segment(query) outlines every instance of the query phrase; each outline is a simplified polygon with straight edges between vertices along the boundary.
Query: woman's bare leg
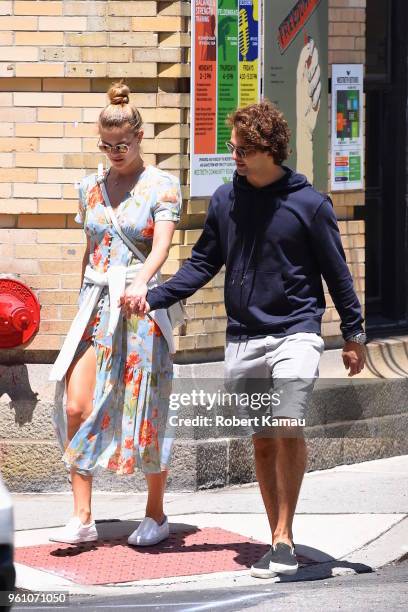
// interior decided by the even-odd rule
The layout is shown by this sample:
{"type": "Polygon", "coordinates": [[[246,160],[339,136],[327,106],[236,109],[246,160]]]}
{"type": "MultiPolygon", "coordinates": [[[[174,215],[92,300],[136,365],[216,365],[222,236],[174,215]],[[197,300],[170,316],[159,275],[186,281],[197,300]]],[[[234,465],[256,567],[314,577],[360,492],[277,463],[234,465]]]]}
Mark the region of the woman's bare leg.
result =
{"type": "MultiPolygon", "coordinates": [[[[67,433],[69,443],[82,424],[90,414],[93,408],[93,400],[96,378],[96,355],[94,347],[91,345],[84,353],[69,369],[66,376],[67,388],[67,404],[66,408],[67,418],[67,433]]],[[[71,471],[71,477],[74,500],[74,516],[78,516],[83,524],[87,524],[92,520],[91,511],[92,476],[85,476],[80,474],[73,468],[71,471]]]]}
{"type": "Polygon", "coordinates": [[[165,491],[168,472],[166,470],[159,473],[145,474],[148,488],[148,497],[146,507],[146,516],[154,519],[159,525],[163,520],[164,516],[163,505],[164,493],[165,491]]]}

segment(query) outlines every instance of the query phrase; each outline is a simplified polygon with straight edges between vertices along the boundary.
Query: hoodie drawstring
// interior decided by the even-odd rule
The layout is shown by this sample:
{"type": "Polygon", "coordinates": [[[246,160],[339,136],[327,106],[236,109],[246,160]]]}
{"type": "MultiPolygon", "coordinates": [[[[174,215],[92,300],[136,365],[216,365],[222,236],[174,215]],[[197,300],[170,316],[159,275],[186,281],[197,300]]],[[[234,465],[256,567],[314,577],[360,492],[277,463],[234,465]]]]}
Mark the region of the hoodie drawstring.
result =
{"type": "Polygon", "coordinates": [[[243,273],[241,279],[241,286],[244,284],[249,268],[251,262],[255,247],[256,241],[256,234],[254,234],[254,235],[249,256],[246,267],[243,271],[243,273]]]}

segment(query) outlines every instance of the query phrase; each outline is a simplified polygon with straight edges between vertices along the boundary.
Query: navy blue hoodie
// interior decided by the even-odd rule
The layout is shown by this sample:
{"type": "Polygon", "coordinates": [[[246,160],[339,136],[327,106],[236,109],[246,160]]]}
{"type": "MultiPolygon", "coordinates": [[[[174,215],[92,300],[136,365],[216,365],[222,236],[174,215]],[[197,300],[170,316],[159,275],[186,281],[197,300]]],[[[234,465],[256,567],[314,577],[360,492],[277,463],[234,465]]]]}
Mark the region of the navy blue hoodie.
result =
{"type": "Polygon", "coordinates": [[[267,335],[282,336],[300,332],[320,332],[325,303],[322,280],[323,275],[341,320],[341,330],[345,339],[363,330],[361,309],[345,259],[337,223],[331,200],[313,189],[304,176],[284,167],[285,174],[281,179],[261,188],[255,188],[244,177],[234,174],[233,183],[226,184],[217,189],[212,198],[202,234],[192,250],[192,255],[174,276],[162,285],[149,291],[146,298],[152,310],[169,306],[176,301],[190,296],[215,276],[224,264],[226,269],[224,290],[226,311],[228,316],[227,335],[228,339],[261,337],[267,335]]]}

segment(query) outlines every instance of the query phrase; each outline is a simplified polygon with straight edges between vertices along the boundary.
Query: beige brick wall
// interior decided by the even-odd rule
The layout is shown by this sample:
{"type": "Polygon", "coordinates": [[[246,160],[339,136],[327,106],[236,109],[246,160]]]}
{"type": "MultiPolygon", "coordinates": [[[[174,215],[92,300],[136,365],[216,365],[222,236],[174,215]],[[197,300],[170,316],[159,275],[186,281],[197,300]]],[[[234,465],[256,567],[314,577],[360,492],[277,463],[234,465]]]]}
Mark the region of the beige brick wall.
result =
{"type": "MultiPolygon", "coordinates": [[[[183,214],[164,272],[172,275],[190,253],[204,220],[209,200],[188,200],[188,177],[189,97],[188,90],[190,42],[190,3],[181,1],[45,1],[0,1],[0,272],[19,274],[38,294],[42,307],[42,321],[40,331],[28,350],[56,350],[60,347],[76,308],[84,236],[72,220],[78,204],[74,183],[87,173],[94,171],[103,157],[96,148],[97,138],[95,123],[100,109],[106,102],[105,93],[112,80],[125,76],[144,119],[145,135],[143,146],[146,161],[171,172],[180,178],[184,195],[183,214]]],[[[223,302],[223,272],[188,301],[187,308],[191,319],[176,340],[180,358],[193,360],[199,352],[210,355],[220,354],[224,345],[225,313],[223,302]]],[[[330,0],[329,62],[364,61],[365,2],[358,0],[330,0]]],[[[341,229],[349,263],[361,298],[364,294],[364,228],[362,222],[341,221],[341,229]]],[[[333,196],[339,219],[351,219],[354,205],[365,203],[362,191],[333,196]]],[[[338,335],[338,318],[329,297],[323,330],[326,336],[338,335]]]]}
{"type": "MultiPolygon", "coordinates": [[[[365,63],[365,12],[366,0],[329,0],[329,66],[338,63],[365,63]]],[[[354,206],[364,205],[364,191],[358,191],[331,194],[339,218],[352,218],[354,206]]],[[[329,159],[329,177],[331,168],[329,159]]]]}
{"type": "MultiPolygon", "coordinates": [[[[365,63],[365,38],[366,16],[365,12],[366,0],[329,0],[329,71],[332,64],[339,63],[365,63]]],[[[365,300],[365,255],[364,242],[365,236],[364,221],[352,221],[354,207],[364,205],[365,197],[364,191],[356,190],[342,193],[331,193],[339,223],[348,264],[353,276],[357,293],[364,308],[365,300]]],[[[325,337],[335,336],[339,335],[339,326],[340,320],[326,288],[325,294],[328,307],[324,316],[322,331],[325,337]]],[[[329,156],[329,189],[330,191],[330,173],[331,169],[329,156]]],[[[331,119],[331,100],[329,100],[329,116],[331,119]]],[[[330,131],[329,133],[329,154],[330,156],[330,131]]],[[[363,96],[363,102],[365,108],[365,100],[363,96]]]]}

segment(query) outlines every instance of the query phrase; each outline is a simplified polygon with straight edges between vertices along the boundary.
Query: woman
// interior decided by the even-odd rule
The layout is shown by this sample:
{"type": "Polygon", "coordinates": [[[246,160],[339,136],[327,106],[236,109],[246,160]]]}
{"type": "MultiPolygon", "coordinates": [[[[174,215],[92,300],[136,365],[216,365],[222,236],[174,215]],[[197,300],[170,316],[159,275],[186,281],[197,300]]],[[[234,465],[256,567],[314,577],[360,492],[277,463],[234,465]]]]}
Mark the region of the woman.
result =
{"type": "Polygon", "coordinates": [[[139,318],[132,314],[144,301],[148,288],[156,282],[156,274],[167,258],[175,227],[180,217],[181,198],[179,182],[175,177],[152,166],[145,166],[141,155],[142,119],[138,111],[129,101],[130,89],[122,82],[113,85],[107,92],[111,103],[100,112],[98,124],[100,138],[99,147],[108,157],[111,168],[100,177],[93,173],[81,182],[79,210],[75,220],[83,226],[88,240],[83,262],[79,310],[51,374],[51,380],[61,380],[65,375],[67,399],[65,410],[58,409],[55,420],[59,438],[64,447],[63,461],[70,470],[74,502],[74,517],[51,540],[61,542],[76,543],[96,540],[98,536],[91,511],[92,474],[97,464],[119,474],[132,474],[136,466],[143,471],[147,480],[148,494],[145,518],[127,540],[134,545],[153,545],[169,535],[168,521],[163,511],[163,500],[172,441],[166,434],[168,400],[172,376],[172,363],[170,352],[174,352],[171,335],[162,320],[168,321],[166,311],[155,311],[162,316],[139,318]],[[109,205],[122,231],[145,258],[144,264],[126,245],[110,216],[109,205]]]}

